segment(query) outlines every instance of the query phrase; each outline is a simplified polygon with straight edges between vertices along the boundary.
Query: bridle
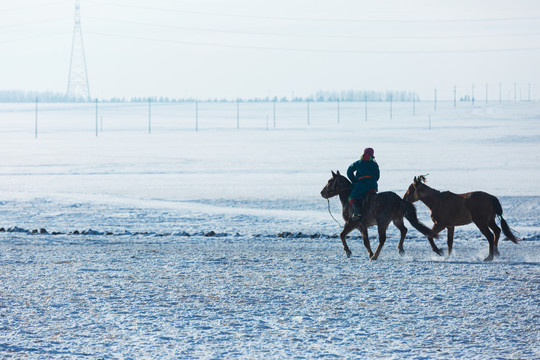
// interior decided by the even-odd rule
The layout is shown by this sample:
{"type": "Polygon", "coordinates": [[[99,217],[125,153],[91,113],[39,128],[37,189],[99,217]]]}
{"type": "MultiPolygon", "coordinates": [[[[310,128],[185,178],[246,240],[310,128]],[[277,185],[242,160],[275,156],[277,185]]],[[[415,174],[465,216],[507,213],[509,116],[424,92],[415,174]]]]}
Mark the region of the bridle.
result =
{"type": "Polygon", "coordinates": [[[412,185],[414,189],[413,197],[417,197],[418,193],[418,190],[415,182],[413,182],[412,185]]]}
{"type": "MultiPolygon", "coordinates": [[[[334,181],[331,188],[329,190],[333,192],[337,195],[346,190],[348,190],[349,186],[342,188],[338,190],[335,190],[335,187],[337,187],[337,181],[334,181]]],[[[333,215],[331,212],[330,207],[329,197],[325,199],[327,199],[328,207],[328,211],[332,218],[338,225],[339,227],[343,227],[342,226],[339,222],[333,215]]]]}
{"type": "MultiPolygon", "coordinates": [[[[338,195],[344,191],[345,191],[351,188],[349,187],[351,186],[344,184],[346,186],[339,189],[335,189],[337,186],[338,181],[334,181],[331,188],[329,190],[337,195],[332,195],[334,196],[338,195]]],[[[344,182],[342,181],[341,181],[342,183],[344,182]]]]}

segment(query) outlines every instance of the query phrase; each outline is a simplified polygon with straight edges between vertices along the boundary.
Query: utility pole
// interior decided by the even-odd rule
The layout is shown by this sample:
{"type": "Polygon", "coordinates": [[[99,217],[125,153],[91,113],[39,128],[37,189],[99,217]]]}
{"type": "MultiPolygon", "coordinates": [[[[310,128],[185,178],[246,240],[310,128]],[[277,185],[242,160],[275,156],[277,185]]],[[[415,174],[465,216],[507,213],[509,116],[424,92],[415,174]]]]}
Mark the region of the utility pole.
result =
{"type": "Polygon", "coordinates": [[[392,106],[393,98],[392,94],[390,94],[390,121],[392,118],[392,106]]]}
{"type": "Polygon", "coordinates": [[[310,123],[310,100],[311,99],[307,98],[307,124],[309,127],[310,123]]]}
{"type": "Polygon", "coordinates": [[[195,124],[195,130],[197,133],[198,129],[198,99],[196,99],[195,102],[195,116],[196,114],[195,121],[196,119],[195,124]]]}
{"type": "Polygon", "coordinates": [[[337,123],[340,124],[340,100],[338,95],[337,102],[337,123]]]}
{"type": "Polygon", "coordinates": [[[367,93],[365,96],[365,122],[367,122],[367,114],[368,116],[367,111],[367,93]]]}
{"type": "Polygon", "coordinates": [[[98,135],[98,100],[96,97],[95,102],[95,112],[96,122],[95,126],[96,124],[96,129],[95,134],[96,132],[96,138],[98,135]]]}
{"type": "Polygon", "coordinates": [[[239,129],[239,99],[238,97],[236,102],[237,108],[237,129],[239,129]]]}
{"type": "Polygon", "coordinates": [[[273,128],[277,127],[276,126],[276,97],[274,97],[273,106],[273,128]]]}
{"type": "Polygon", "coordinates": [[[35,139],[37,139],[38,135],[38,99],[36,96],[35,107],[35,139]]]}
{"type": "Polygon", "coordinates": [[[151,98],[149,98],[148,101],[148,133],[151,134],[151,98]]]}

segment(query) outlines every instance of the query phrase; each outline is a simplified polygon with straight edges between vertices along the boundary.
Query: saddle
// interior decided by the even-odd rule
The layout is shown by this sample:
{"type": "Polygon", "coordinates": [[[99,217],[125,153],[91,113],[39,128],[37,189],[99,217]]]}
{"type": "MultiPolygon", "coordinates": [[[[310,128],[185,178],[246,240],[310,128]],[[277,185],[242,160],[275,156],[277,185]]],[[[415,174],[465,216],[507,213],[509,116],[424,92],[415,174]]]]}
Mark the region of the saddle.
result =
{"type": "Polygon", "coordinates": [[[357,204],[353,206],[357,206],[361,212],[361,215],[355,215],[354,208],[354,207],[353,208],[353,216],[356,220],[365,221],[366,218],[371,214],[376,192],[374,191],[369,191],[363,198],[357,204]]]}
{"type": "Polygon", "coordinates": [[[366,216],[370,214],[375,198],[376,193],[373,189],[373,191],[369,191],[364,197],[361,202],[361,206],[363,211],[364,216],[366,216]]]}

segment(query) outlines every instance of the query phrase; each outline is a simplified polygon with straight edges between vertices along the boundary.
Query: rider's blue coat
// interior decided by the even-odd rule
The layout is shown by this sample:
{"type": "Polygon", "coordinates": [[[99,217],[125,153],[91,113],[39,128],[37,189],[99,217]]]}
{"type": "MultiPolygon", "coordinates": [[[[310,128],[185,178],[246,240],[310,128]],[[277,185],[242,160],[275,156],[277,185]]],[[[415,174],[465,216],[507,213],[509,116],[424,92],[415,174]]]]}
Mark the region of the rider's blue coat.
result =
{"type": "Polygon", "coordinates": [[[369,191],[378,192],[378,186],[377,182],[379,179],[380,174],[379,167],[372,157],[365,155],[361,159],[350,165],[347,171],[347,176],[352,183],[352,191],[348,199],[362,199],[369,191]]]}

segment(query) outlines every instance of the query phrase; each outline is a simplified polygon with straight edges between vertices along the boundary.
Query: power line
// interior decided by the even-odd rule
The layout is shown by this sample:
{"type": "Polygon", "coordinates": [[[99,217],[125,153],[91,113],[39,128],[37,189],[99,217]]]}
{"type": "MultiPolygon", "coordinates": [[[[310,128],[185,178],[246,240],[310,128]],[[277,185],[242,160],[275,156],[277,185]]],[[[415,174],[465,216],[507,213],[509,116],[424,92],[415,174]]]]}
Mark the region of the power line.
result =
{"type": "Polygon", "coordinates": [[[400,36],[386,36],[382,35],[370,36],[348,35],[313,34],[284,33],[266,32],[251,32],[212,28],[197,27],[157,24],[130,21],[115,20],[97,17],[86,17],[86,19],[95,20],[113,23],[141,26],[146,26],[167,29],[188,30],[217,33],[245,35],[271,36],[282,37],[320,38],[364,39],[382,40],[387,39],[405,40],[408,39],[450,39],[485,38],[520,37],[540,36],[540,32],[500,34],[478,34],[456,35],[433,35],[411,36],[404,35],[400,36]]]}
{"type": "Polygon", "coordinates": [[[57,32],[59,33],[46,34],[42,34],[25,37],[9,39],[10,40],[0,40],[0,44],[13,42],[17,42],[21,41],[38,39],[47,38],[66,35],[67,37],[67,32],[57,32]]]}
{"type": "Polygon", "coordinates": [[[56,1],[58,2],[42,3],[41,3],[37,5],[30,5],[21,7],[7,8],[0,8],[0,12],[8,12],[24,10],[33,9],[37,7],[49,7],[54,5],[65,4],[65,2],[63,1],[56,1]]]}
{"type": "Polygon", "coordinates": [[[540,47],[495,49],[483,49],[461,50],[346,50],[340,49],[334,50],[324,49],[294,48],[274,47],[252,46],[236,45],[200,42],[162,39],[131,36],[116,34],[96,32],[91,31],[86,33],[102,36],[157,42],[170,43],[184,45],[240,49],[261,50],[270,51],[300,52],[315,53],[346,53],[369,54],[429,54],[462,53],[483,53],[514,52],[539,51],[540,47]]]}
{"type": "Polygon", "coordinates": [[[22,27],[39,24],[48,23],[66,20],[72,18],[68,17],[59,17],[61,18],[48,19],[35,21],[23,23],[5,25],[1,25],[0,28],[1,29],[11,28],[16,27],[22,27]]]}
{"type": "Polygon", "coordinates": [[[460,23],[483,22],[503,22],[526,21],[539,21],[540,17],[531,17],[481,18],[459,19],[355,19],[337,18],[333,19],[329,18],[313,18],[291,17],[270,16],[250,15],[223,13],[217,13],[200,11],[184,10],[127,4],[121,4],[110,1],[106,2],[102,1],[93,1],[107,5],[126,7],[137,9],[158,11],[172,13],[179,13],[195,15],[242,18],[261,20],[272,20],[302,22],[328,22],[333,23],[337,22],[348,23],[460,23]]]}

